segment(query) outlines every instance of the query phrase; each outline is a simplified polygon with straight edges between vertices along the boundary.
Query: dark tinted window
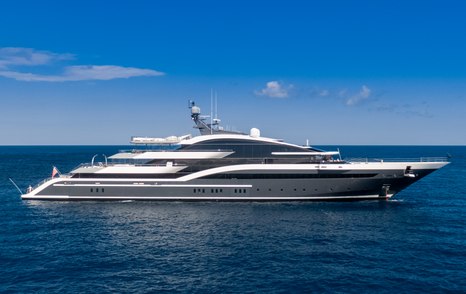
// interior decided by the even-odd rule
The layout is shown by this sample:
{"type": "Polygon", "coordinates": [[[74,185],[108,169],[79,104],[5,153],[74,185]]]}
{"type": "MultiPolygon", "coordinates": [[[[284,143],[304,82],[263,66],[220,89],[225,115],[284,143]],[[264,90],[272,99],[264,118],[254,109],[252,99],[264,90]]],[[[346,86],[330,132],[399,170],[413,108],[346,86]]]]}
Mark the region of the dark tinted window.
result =
{"type": "Polygon", "coordinates": [[[239,140],[229,139],[220,139],[216,140],[211,140],[198,143],[180,148],[180,149],[185,150],[215,150],[234,151],[234,153],[228,157],[239,157],[243,158],[254,157],[270,157],[272,152],[304,152],[310,149],[297,147],[258,141],[239,140]]]}

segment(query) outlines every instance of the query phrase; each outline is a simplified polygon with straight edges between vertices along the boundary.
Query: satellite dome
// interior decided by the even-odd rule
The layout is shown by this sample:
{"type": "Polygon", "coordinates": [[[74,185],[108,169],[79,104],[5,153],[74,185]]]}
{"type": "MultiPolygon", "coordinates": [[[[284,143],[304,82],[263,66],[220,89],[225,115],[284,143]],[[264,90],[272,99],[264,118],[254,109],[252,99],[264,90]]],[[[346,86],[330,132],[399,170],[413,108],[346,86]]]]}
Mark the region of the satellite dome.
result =
{"type": "Polygon", "coordinates": [[[200,114],[200,110],[201,111],[199,107],[195,106],[192,106],[191,111],[192,114],[200,114]]]}
{"type": "Polygon", "coordinates": [[[260,130],[257,128],[251,128],[250,132],[250,136],[254,138],[256,138],[260,137],[260,130]]]}

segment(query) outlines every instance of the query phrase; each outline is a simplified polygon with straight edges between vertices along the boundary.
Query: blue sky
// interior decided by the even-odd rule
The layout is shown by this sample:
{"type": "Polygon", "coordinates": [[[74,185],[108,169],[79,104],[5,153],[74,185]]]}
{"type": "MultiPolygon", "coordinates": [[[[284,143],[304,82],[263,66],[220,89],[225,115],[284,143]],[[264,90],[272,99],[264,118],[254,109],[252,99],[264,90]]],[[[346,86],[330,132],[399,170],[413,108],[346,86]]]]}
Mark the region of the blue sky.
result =
{"type": "Polygon", "coordinates": [[[314,145],[337,144],[466,144],[466,12],[466,3],[461,1],[132,1],[24,1],[0,1],[0,145],[77,144],[126,144],[132,135],[157,136],[196,134],[189,117],[186,100],[194,98],[205,112],[209,113],[211,88],[218,92],[219,115],[226,126],[247,132],[251,127],[260,128],[264,136],[275,137],[301,144],[307,139],[314,145]]]}

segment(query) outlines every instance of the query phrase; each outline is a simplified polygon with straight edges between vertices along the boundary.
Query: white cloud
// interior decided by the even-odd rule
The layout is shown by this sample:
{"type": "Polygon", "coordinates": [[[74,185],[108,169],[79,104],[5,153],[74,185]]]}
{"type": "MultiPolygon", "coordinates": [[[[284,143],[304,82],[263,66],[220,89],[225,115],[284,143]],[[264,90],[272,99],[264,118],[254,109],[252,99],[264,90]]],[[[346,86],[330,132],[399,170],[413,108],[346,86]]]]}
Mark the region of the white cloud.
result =
{"type": "Polygon", "coordinates": [[[127,78],[139,76],[159,76],[164,75],[164,73],[157,71],[149,69],[145,69],[129,67],[125,67],[110,65],[96,66],[98,65],[90,65],[88,66],[73,66],[67,67],[65,73],[64,77],[69,78],[67,77],[73,78],[77,80],[87,80],[91,79],[96,80],[107,80],[119,78],[127,78]]]}
{"type": "Polygon", "coordinates": [[[94,65],[89,65],[87,66],[71,66],[65,67],[64,73],[60,75],[46,75],[9,71],[0,71],[0,76],[14,79],[20,81],[34,81],[57,82],[75,81],[94,80],[108,80],[122,78],[128,78],[142,76],[157,76],[164,75],[164,73],[149,69],[145,69],[107,65],[100,66],[94,65]]]}
{"type": "Polygon", "coordinates": [[[346,105],[349,106],[353,106],[358,104],[369,98],[371,94],[371,89],[370,89],[365,85],[363,85],[360,91],[356,94],[350,97],[346,100],[346,105]]]}
{"type": "Polygon", "coordinates": [[[68,66],[64,67],[62,73],[57,75],[49,75],[18,71],[12,69],[12,67],[25,66],[40,66],[50,64],[56,61],[73,59],[75,57],[70,54],[59,54],[46,51],[40,51],[30,48],[18,48],[9,47],[5,48],[0,48],[0,76],[13,79],[20,81],[33,81],[56,82],[95,80],[109,80],[121,78],[128,78],[142,76],[160,76],[165,74],[157,70],[129,67],[125,67],[113,65],[82,65],[68,66]]]}
{"type": "Polygon", "coordinates": [[[255,91],[256,95],[266,96],[274,98],[287,98],[289,95],[289,90],[294,86],[290,85],[286,87],[285,87],[277,81],[271,81],[266,84],[266,88],[263,89],[259,91],[255,91]]]}
{"type": "Polygon", "coordinates": [[[55,61],[66,60],[74,59],[74,55],[70,54],[62,54],[54,53],[46,51],[41,51],[30,48],[10,47],[0,48],[0,68],[5,68],[13,66],[33,66],[49,64],[55,61]]]}

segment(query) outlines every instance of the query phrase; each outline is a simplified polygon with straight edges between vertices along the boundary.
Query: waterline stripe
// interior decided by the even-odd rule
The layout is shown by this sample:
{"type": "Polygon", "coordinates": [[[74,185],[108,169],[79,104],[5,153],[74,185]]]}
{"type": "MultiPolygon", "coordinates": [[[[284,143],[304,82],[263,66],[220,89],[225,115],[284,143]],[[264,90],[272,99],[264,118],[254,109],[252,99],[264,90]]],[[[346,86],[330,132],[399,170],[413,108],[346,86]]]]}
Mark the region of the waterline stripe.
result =
{"type": "Polygon", "coordinates": [[[189,197],[177,196],[107,196],[98,197],[94,196],[78,196],[56,195],[33,195],[35,196],[21,195],[22,199],[50,200],[54,199],[61,200],[94,200],[250,200],[280,200],[284,201],[295,200],[321,200],[344,199],[381,199],[390,198],[392,195],[385,197],[377,195],[343,196],[338,196],[324,197],[320,196],[312,197],[195,197],[187,196],[189,197]]]}

